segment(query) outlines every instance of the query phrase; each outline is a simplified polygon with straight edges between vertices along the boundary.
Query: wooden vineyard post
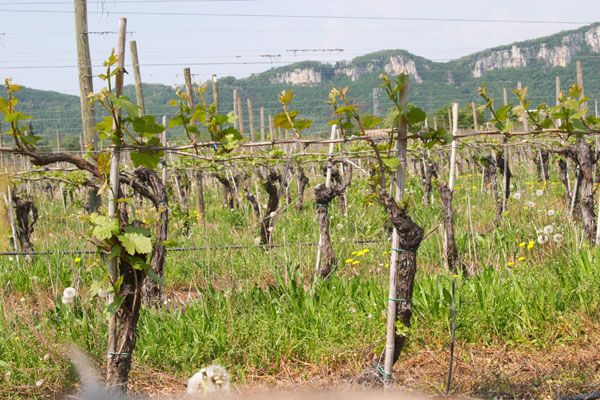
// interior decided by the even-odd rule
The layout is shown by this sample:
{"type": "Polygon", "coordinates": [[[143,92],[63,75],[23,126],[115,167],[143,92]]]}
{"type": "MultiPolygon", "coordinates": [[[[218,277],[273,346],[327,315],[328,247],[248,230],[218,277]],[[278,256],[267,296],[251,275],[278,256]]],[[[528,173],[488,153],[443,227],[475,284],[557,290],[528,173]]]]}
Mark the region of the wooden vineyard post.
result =
{"type": "MultiPolygon", "coordinates": [[[[163,166],[161,180],[166,189],[167,184],[168,170],[166,153],[165,155],[163,155],[162,164],[163,166]]],[[[167,116],[163,114],[162,121],[163,126],[165,126],[165,130],[161,133],[161,143],[163,147],[167,147],[167,129],[166,131],[167,123],[167,116]]]]}
{"type": "Polygon", "coordinates": [[[244,136],[245,132],[245,130],[243,112],[241,100],[241,98],[238,94],[237,101],[238,118],[239,124],[239,130],[241,135],[244,136]]]}
{"type": "MultiPolygon", "coordinates": [[[[213,98],[213,102],[215,105],[215,114],[219,115],[220,112],[219,97],[218,82],[216,74],[212,74],[212,86],[213,98]]],[[[221,130],[221,126],[216,127],[220,133],[221,130]]],[[[215,139],[211,137],[211,140],[215,139]]]]}
{"type": "MultiPolygon", "coordinates": [[[[581,92],[580,97],[581,98],[585,97],[584,83],[583,78],[582,65],[581,61],[577,61],[576,63],[577,79],[577,85],[581,88],[581,92]]],[[[580,107],[581,107],[582,112],[586,107],[587,109],[587,102],[583,102],[580,107]]]]}
{"type": "MultiPolygon", "coordinates": [[[[19,252],[19,249],[17,241],[17,235],[15,223],[15,216],[12,199],[12,191],[11,187],[10,182],[8,182],[7,189],[7,197],[4,198],[8,207],[9,217],[9,223],[11,228],[11,232],[13,239],[13,243],[15,252],[19,252]]],[[[16,255],[16,260],[19,264],[19,255],[16,255]]],[[[8,176],[8,171],[6,168],[5,171],[6,175],[8,176]]]]}
{"type": "MultiPolygon", "coordinates": [[[[264,142],[265,140],[265,120],[264,107],[261,106],[260,109],[260,130],[261,142],[264,142]]],[[[263,148],[261,145],[260,150],[264,150],[264,146],[263,148]]]]}
{"type": "MultiPolygon", "coordinates": [[[[91,59],[88,34],[87,11],[87,0],[74,0],[74,8],[76,40],[78,59],[78,68],[80,95],[80,103],[83,129],[83,133],[85,137],[85,146],[93,152],[96,151],[97,143],[97,137],[94,130],[95,124],[95,116],[94,109],[88,104],[88,95],[93,93],[93,80],[91,59]]],[[[87,193],[87,207],[89,213],[96,212],[100,206],[101,200],[98,194],[98,189],[94,187],[90,186],[87,193]]],[[[82,155],[85,154],[83,148],[83,141],[80,137],[82,155]]]]}
{"type": "MultiPolygon", "coordinates": [[[[503,140],[504,145],[503,154],[503,187],[502,210],[506,212],[509,193],[510,190],[509,185],[510,180],[508,168],[509,152],[508,146],[506,146],[509,140],[505,137],[503,140]]],[[[504,106],[508,105],[507,90],[506,88],[503,88],[504,106]]]]}
{"type": "MultiPolygon", "coordinates": [[[[238,116],[238,106],[237,108],[238,100],[238,91],[237,89],[233,89],[233,114],[234,116],[238,116]]],[[[234,128],[237,130],[239,130],[239,121],[236,119],[234,122],[234,128]]]]}
{"type": "MultiPolygon", "coordinates": [[[[110,173],[109,178],[110,188],[108,198],[108,217],[120,219],[117,210],[117,205],[119,189],[119,179],[120,151],[119,146],[112,147],[110,173]]],[[[115,95],[118,97],[122,94],[124,69],[126,22],[126,18],[120,18],[118,30],[118,61],[116,78],[115,83],[115,95]]],[[[109,318],[108,337],[108,358],[107,369],[108,381],[111,382],[112,367],[112,359],[115,355],[117,351],[116,347],[117,329],[117,313],[113,313],[109,318]]],[[[109,259],[109,276],[112,282],[116,282],[118,278],[118,257],[113,257],[109,259]]],[[[114,292],[110,292],[108,296],[108,303],[111,304],[114,300],[114,292]]]]}
{"type": "MultiPolygon", "coordinates": [[[[527,114],[527,110],[524,110],[522,117],[523,129],[525,132],[529,131],[527,114]]],[[[522,91],[522,84],[519,80],[518,85],[519,92],[520,91],[522,91]]]]}
{"type": "MultiPolygon", "coordinates": [[[[250,98],[248,98],[247,101],[248,112],[249,120],[249,125],[250,141],[255,143],[254,124],[253,111],[252,107],[252,103],[250,98]]],[[[254,152],[254,147],[250,147],[250,152],[254,152]]]]}
{"type": "Polygon", "coordinates": [[[476,108],[474,100],[472,103],[471,101],[472,109],[473,119],[473,123],[474,131],[478,131],[479,129],[477,117],[477,113],[476,108]]]}
{"type": "MultiPolygon", "coordinates": [[[[440,182],[440,195],[444,211],[444,234],[443,241],[444,251],[446,258],[446,262],[449,269],[454,272],[459,264],[457,251],[454,237],[453,216],[452,201],[455,176],[456,152],[457,140],[452,140],[451,150],[449,172],[449,182],[447,187],[444,182],[440,182]]],[[[452,103],[452,136],[455,137],[458,133],[458,103],[452,103]]]]}
{"type": "Polygon", "coordinates": [[[145,113],[145,106],[141,78],[137,48],[136,41],[130,41],[130,50],[134,75],[134,80],[136,93],[137,105],[141,108],[138,110],[138,114],[141,118],[145,113]]]}
{"type": "MultiPolygon", "coordinates": [[[[400,240],[398,230],[394,226],[392,237],[392,247],[390,265],[390,276],[388,302],[387,327],[384,366],[385,377],[391,380],[396,350],[396,332],[397,300],[397,281],[398,252],[392,249],[398,249],[400,240]]],[[[396,202],[401,202],[404,197],[406,173],[407,135],[408,130],[406,121],[401,117],[398,130],[397,149],[397,157],[399,165],[396,171],[396,183],[395,198],[396,202]]],[[[408,83],[400,90],[399,99],[400,106],[403,107],[408,103],[408,83]]],[[[403,300],[408,301],[408,299],[403,300]]]]}
{"type": "MultiPolygon", "coordinates": [[[[196,210],[203,220],[204,218],[204,206],[203,185],[202,181],[203,177],[202,171],[196,169],[194,161],[193,166],[194,186],[196,202],[196,210]]],[[[191,79],[191,73],[190,68],[184,68],[184,74],[186,91],[188,98],[188,105],[193,111],[194,107],[194,97],[191,79]]],[[[198,140],[198,135],[194,134],[193,140],[196,141],[198,140]]],[[[196,127],[196,121],[192,120],[191,124],[196,127]]]]}

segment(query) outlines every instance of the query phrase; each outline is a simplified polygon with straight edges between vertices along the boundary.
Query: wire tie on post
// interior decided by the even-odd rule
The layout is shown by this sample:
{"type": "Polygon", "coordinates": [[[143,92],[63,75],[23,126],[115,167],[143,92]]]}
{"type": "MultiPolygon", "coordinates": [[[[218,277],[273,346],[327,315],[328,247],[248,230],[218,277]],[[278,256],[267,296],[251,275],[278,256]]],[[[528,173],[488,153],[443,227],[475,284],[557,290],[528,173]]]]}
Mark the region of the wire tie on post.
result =
{"type": "Polygon", "coordinates": [[[401,252],[410,253],[414,253],[414,252],[409,250],[396,248],[392,248],[393,251],[401,252]]]}
{"type": "Polygon", "coordinates": [[[382,376],[383,377],[389,380],[393,379],[391,374],[387,374],[381,365],[377,364],[373,364],[373,366],[382,376]]]}
{"type": "Polygon", "coordinates": [[[125,352],[108,352],[108,355],[111,356],[118,355],[122,355],[131,356],[132,354],[133,353],[125,352]]]}
{"type": "Polygon", "coordinates": [[[402,302],[411,303],[411,301],[410,299],[398,298],[388,298],[388,300],[396,302],[402,302]]]}

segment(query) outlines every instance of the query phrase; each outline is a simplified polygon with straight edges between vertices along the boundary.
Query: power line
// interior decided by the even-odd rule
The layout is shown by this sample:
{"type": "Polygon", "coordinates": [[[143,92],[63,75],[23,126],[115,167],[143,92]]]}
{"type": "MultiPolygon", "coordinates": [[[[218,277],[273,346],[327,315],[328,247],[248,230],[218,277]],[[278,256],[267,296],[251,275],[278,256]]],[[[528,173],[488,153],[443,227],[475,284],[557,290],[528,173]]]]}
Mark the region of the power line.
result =
{"type": "MultiPolygon", "coordinates": [[[[232,13],[204,13],[182,12],[160,12],[138,11],[130,11],[118,10],[113,13],[133,15],[184,16],[226,17],[259,18],[292,19],[334,19],[345,20],[408,21],[435,22],[456,22],[499,23],[545,24],[557,24],[584,25],[593,23],[593,21],[563,21],[533,20],[486,19],[464,18],[442,18],[420,17],[403,17],[381,16],[352,16],[330,15],[307,15],[275,14],[254,14],[232,13]]],[[[12,9],[5,9],[0,12],[44,13],[49,13],[72,14],[73,12],[69,10],[34,10],[12,9]]],[[[88,14],[101,14],[106,15],[106,11],[88,11],[88,14]]]]}

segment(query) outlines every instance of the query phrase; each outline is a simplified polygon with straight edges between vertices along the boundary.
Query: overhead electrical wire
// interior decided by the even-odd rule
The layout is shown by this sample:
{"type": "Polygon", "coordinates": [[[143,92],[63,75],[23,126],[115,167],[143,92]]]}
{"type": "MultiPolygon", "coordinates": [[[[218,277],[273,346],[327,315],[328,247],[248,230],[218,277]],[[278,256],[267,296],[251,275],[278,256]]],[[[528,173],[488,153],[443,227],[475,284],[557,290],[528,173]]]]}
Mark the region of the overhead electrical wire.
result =
{"type": "MultiPolygon", "coordinates": [[[[216,13],[194,12],[161,12],[139,11],[114,10],[113,13],[132,15],[185,16],[195,17],[199,16],[212,17],[270,18],[279,19],[327,19],[350,20],[403,21],[438,22],[456,22],[501,23],[540,24],[558,24],[581,25],[590,24],[594,21],[565,21],[561,20],[555,21],[546,20],[510,19],[492,19],[470,18],[445,18],[423,17],[406,17],[384,16],[354,16],[332,15],[313,15],[291,14],[268,14],[236,13],[216,13]]],[[[51,13],[72,14],[73,10],[36,10],[14,9],[0,9],[0,12],[45,13],[51,13]]],[[[107,10],[97,11],[92,11],[88,10],[88,14],[106,14],[107,10]]]]}

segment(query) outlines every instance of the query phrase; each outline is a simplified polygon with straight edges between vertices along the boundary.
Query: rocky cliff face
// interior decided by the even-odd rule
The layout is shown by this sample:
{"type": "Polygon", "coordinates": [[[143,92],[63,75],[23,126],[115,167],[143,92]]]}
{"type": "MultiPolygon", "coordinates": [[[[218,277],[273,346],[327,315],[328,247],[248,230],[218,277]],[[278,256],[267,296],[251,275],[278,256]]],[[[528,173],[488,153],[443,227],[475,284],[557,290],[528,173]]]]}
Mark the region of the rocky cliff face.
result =
{"type": "Polygon", "coordinates": [[[472,72],[473,77],[477,78],[482,76],[485,72],[499,69],[524,67],[530,64],[535,60],[539,60],[549,67],[553,67],[560,66],[564,67],[571,63],[572,59],[587,46],[590,51],[594,53],[600,53],[600,26],[595,26],[586,31],[570,34],[563,37],[559,45],[550,46],[545,43],[539,45],[523,47],[517,45],[513,45],[507,49],[494,50],[487,56],[476,60],[473,67],[472,72]]]}
{"type": "Polygon", "coordinates": [[[271,83],[284,83],[294,85],[307,85],[320,83],[322,80],[322,73],[312,68],[298,68],[291,71],[284,72],[276,75],[270,78],[271,83]]]}
{"type": "Polygon", "coordinates": [[[386,59],[368,62],[366,65],[358,66],[349,66],[341,68],[336,68],[333,72],[337,75],[345,75],[350,77],[355,82],[362,74],[369,72],[379,71],[387,73],[389,75],[397,75],[404,73],[411,75],[417,82],[421,83],[422,79],[420,76],[415,63],[413,59],[400,55],[391,56],[386,59]]]}

